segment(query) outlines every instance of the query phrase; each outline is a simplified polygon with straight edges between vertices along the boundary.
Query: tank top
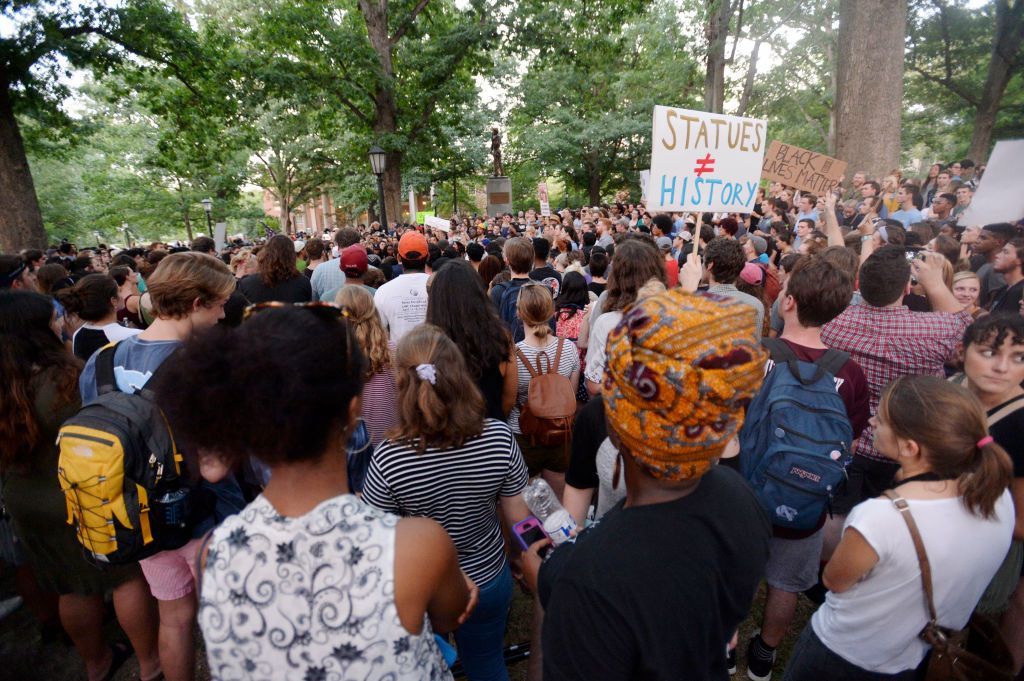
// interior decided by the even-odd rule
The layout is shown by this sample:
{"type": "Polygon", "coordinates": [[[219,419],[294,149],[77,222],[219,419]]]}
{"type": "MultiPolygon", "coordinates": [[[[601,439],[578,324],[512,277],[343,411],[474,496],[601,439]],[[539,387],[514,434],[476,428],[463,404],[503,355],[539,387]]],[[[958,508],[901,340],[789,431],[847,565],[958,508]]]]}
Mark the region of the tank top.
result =
{"type": "Polygon", "coordinates": [[[216,680],[259,678],[298,681],[313,679],[437,680],[453,678],[443,661],[426,615],[421,635],[410,634],[400,623],[394,598],[395,534],[399,517],[377,510],[350,494],[327,499],[303,517],[282,517],[261,494],[239,514],[228,518],[213,532],[203,574],[198,619],[206,644],[211,677],[216,680]]]}

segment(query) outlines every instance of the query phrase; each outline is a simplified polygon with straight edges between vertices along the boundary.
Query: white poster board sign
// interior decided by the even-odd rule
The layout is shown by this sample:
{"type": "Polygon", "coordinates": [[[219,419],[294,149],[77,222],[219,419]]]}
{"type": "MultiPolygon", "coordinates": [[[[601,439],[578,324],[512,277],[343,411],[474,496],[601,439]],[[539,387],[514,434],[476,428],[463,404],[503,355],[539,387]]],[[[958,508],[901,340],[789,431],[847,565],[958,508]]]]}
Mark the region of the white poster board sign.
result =
{"type": "Polygon", "coordinates": [[[653,117],[651,170],[647,190],[647,209],[658,211],[686,211],[751,213],[759,183],[765,148],[767,127],[766,120],[747,118],[655,105],[653,117]]]}
{"type": "Polygon", "coordinates": [[[540,214],[543,216],[550,216],[551,212],[550,208],[548,190],[546,182],[542,182],[538,184],[538,198],[540,206],[540,214]]]}
{"type": "Polygon", "coordinates": [[[451,229],[451,225],[450,220],[445,219],[430,215],[429,215],[424,218],[424,226],[431,228],[440,230],[446,233],[449,233],[451,229]]]}
{"type": "Polygon", "coordinates": [[[639,178],[641,190],[641,202],[646,205],[648,200],[648,189],[651,173],[650,168],[645,170],[641,170],[639,174],[639,178]]]}
{"type": "Polygon", "coordinates": [[[218,252],[226,246],[226,231],[227,225],[223,222],[215,223],[214,234],[215,247],[218,252]]]}
{"type": "Polygon", "coordinates": [[[991,154],[984,173],[974,194],[970,205],[959,218],[959,223],[968,226],[980,226],[1000,222],[1015,222],[1024,217],[1024,191],[1022,191],[1022,178],[1024,178],[1024,140],[998,140],[991,154]]]}

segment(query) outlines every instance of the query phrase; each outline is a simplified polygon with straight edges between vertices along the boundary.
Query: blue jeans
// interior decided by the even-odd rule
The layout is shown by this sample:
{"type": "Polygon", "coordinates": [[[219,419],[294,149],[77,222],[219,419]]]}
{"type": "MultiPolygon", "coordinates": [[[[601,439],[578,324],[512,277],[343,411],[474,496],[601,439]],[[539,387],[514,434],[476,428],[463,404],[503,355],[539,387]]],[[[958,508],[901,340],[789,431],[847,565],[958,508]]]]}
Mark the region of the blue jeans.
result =
{"type": "Polygon", "coordinates": [[[469,681],[509,681],[503,653],[504,637],[513,588],[510,566],[506,563],[501,572],[489,582],[479,585],[479,602],[473,614],[455,633],[459,657],[469,681]]]}
{"type": "MultiPolygon", "coordinates": [[[[878,673],[865,670],[847,661],[824,645],[813,630],[812,625],[808,621],[787,663],[783,681],[820,681],[825,678],[831,681],[915,681],[924,676],[917,670],[909,670],[893,674],[878,673]]],[[[924,670],[924,661],[919,669],[924,670]]]]}

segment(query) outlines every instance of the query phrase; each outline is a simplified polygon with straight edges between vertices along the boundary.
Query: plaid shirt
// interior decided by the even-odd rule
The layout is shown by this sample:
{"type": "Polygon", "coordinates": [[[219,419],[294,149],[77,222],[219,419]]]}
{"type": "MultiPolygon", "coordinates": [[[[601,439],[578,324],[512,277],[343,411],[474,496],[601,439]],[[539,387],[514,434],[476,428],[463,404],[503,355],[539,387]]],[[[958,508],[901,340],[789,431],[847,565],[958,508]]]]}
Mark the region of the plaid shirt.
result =
{"type": "MultiPolygon", "coordinates": [[[[869,387],[871,416],[876,413],[882,391],[891,382],[906,375],[944,375],[944,363],[955,357],[957,344],[967,327],[973,320],[969,312],[950,313],[936,312],[928,313],[912,312],[906,307],[879,308],[864,303],[852,304],[835,319],[822,328],[821,341],[829,347],[849,352],[853,359],[863,368],[869,387]]],[[[870,424],[862,433],[853,448],[853,454],[885,460],[873,447],[873,428],[870,424]]]]}

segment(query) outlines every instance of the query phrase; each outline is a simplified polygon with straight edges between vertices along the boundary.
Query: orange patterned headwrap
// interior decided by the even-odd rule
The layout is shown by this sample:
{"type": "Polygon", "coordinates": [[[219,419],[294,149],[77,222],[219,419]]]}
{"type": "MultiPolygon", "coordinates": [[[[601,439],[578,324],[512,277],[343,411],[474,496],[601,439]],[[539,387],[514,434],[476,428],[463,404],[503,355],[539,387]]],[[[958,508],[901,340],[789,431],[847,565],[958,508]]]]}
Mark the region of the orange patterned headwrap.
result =
{"type": "Polygon", "coordinates": [[[754,308],[733,299],[712,294],[691,294],[675,289],[643,300],[630,307],[609,337],[603,390],[607,420],[633,458],[653,477],[675,480],[699,477],[707,471],[713,458],[719,456],[743,423],[743,409],[761,384],[767,355],[760,347],[754,308]]]}

